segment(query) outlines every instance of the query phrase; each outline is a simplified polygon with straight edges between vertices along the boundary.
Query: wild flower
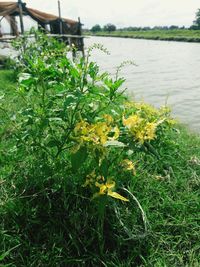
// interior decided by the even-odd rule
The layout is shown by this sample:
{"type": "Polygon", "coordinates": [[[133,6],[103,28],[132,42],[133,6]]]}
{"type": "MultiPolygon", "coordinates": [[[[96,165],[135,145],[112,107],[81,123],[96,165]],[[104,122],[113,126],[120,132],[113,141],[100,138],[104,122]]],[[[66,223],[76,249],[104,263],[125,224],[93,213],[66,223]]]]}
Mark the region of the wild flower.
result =
{"type": "Polygon", "coordinates": [[[129,201],[128,199],[122,196],[118,193],[114,191],[116,184],[114,180],[110,178],[107,179],[107,180],[101,175],[97,175],[97,177],[94,170],[93,172],[86,176],[86,180],[84,184],[81,186],[85,187],[89,187],[94,190],[96,191],[96,188],[100,189],[99,190],[99,192],[96,192],[93,195],[92,199],[99,197],[103,195],[107,195],[114,198],[119,199],[123,201],[129,201]]]}
{"type": "Polygon", "coordinates": [[[136,140],[137,141],[143,144],[146,141],[153,140],[156,136],[156,128],[158,124],[154,122],[149,122],[144,119],[138,115],[131,115],[126,119],[123,117],[122,121],[124,126],[128,128],[130,135],[134,137],[136,140]]]}
{"type": "Polygon", "coordinates": [[[123,161],[122,159],[121,165],[124,171],[132,171],[134,176],[136,174],[135,165],[132,161],[128,159],[124,159],[123,161]]]}
{"type": "Polygon", "coordinates": [[[120,133],[119,129],[117,126],[113,127],[110,125],[111,121],[111,118],[107,117],[108,118],[110,123],[102,122],[98,122],[91,124],[85,121],[78,122],[75,127],[74,132],[76,140],[82,144],[83,143],[90,143],[94,145],[102,145],[102,146],[109,140],[115,140],[119,137],[119,133],[120,133]]]}
{"type": "Polygon", "coordinates": [[[115,187],[115,182],[113,180],[109,179],[104,183],[100,183],[96,182],[95,185],[95,186],[99,188],[99,192],[94,194],[93,197],[94,198],[95,198],[102,195],[107,195],[114,198],[119,199],[123,201],[129,202],[127,201],[130,201],[126,198],[122,196],[118,193],[114,191],[113,191],[115,187]]]}

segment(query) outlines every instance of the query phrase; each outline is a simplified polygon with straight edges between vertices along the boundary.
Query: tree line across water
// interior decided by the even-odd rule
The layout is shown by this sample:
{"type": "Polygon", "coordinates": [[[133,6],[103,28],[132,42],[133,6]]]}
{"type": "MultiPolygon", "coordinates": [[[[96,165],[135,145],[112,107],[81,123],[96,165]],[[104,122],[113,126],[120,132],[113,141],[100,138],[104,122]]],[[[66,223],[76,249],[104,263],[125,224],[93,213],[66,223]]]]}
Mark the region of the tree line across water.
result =
{"type": "MultiPolygon", "coordinates": [[[[187,29],[196,30],[200,30],[200,9],[198,9],[196,13],[196,17],[192,25],[188,28],[187,28],[184,26],[180,27],[176,25],[166,26],[160,26],[148,27],[150,26],[144,27],[138,27],[132,26],[121,28],[118,29],[120,31],[139,31],[158,30],[166,30],[187,29]]],[[[105,32],[112,32],[117,30],[117,27],[113,24],[111,23],[109,23],[101,27],[99,24],[97,24],[92,27],[91,27],[90,31],[94,33],[102,31],[105,32]]]]}

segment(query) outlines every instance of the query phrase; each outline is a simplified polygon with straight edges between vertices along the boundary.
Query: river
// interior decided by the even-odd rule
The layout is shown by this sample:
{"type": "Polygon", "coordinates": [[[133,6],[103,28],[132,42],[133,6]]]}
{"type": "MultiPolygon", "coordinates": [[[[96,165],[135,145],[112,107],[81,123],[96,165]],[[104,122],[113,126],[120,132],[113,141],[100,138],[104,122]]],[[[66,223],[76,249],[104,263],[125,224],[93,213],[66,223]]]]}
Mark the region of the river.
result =
{"type": "Polygon", "coordinates": [[[122,70],[121,75],[126,79],[125,86],[129,95],[136,100],[143,100],[157,107],[162,106],[166,104],[171,107],[173,116],[181,122],[187,125],[193,131],[200,132],[200,43],[195,43],[175,42],[120,38],[102,37],[91,37],[85,39],[86,48],[94,43],[100,43],[111,52],[109,56],[99,51],[95,50],[92,57],[93,60],[97,61],[102,71],[107,71],[113,74],[116,72],[116,67],[125,60],[133,60],[138,66],[127,66],[122,70]]]}

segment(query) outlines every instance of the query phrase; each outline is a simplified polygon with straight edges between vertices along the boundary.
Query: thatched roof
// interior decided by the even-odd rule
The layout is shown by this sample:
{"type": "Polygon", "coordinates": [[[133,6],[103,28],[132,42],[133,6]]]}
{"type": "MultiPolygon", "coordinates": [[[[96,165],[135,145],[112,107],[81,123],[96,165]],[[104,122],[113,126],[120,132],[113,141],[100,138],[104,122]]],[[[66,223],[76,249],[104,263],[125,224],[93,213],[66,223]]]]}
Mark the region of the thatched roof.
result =
{"type": "MultiPolygon", "coordinates": [[[[39,22],[46,24],[50,23],[59,19],[59,17],[55,15],[47,13],[34,9],[26,7],[26,4],[22,3],[23,9],[23,14],[31,16],[33,19],[39,22]]],[[[14,2],[0,2],[0,16],[6,16],[11,15],[9,16],[15,15],[19,15],[19,10],[18,3],[14,2]]],[[[62,18],[63,21],[71,26],[75,25],[75,24],[79,22],[65,18],[62,18]]]]}
{"type": "MultiPolygon", "coordinates": [[[[22,7],[23,15],[26,16],[30,16],[33,20],[37,21],[40,26],[44,28],[45,28],[46,23],[50,25],[50,32],[55,34],[59,34],[60,32],[60,19],[58,16],[40,11],[32,8],[28,8],[25,3],[21,3],[22,7]]],[[[1,16],[5,17],[11,26],[12,31],[14,35],[18,35],[17,24],[15,20],[15,16],[19,16],[20,13],[19,6],[18,2],[0,2],[0,16],[1,16]]],[[[81,31],[80,29],[81,27],[80,22],[65,18],[62,18],[62,33],[65,34],[70,34],[79,35],[81,31]]]]}

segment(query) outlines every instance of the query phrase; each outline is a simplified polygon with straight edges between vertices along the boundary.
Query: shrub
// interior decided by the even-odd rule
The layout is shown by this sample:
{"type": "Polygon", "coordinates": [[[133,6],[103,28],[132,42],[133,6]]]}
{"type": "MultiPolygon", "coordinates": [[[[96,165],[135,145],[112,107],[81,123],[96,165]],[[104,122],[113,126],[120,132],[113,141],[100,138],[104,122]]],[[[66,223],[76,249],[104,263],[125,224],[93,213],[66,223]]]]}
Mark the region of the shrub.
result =
{"type": "MultiPolygon", "coordinates": [[[[174,121],[171,119],[167,108],[156,109],[149,105],[128,100],[121,89],[124,79],[118,77],[119,68],[115,78],[110,77],[108,73],[100,73],[98,65],[90,60],[91,53],[96,48],[108,53],[101,45],[95,44],[88,49],[86,57],[72,60],[70,47],[66,47],[61,43],[47,37],[40,33],[35,33],[35,40],[30,42],[24,37],[15,43],[15,47],[20,51],[17,64],[19,79],[17,91],[22,100],[20,110],[12,120],[13,126],[13,145],[10,152],[15,161],[15,166],[9,174],[10,184],[14,184],[12,192],[17,198],[13,201],[6,203],[3,208],[7,210],[4,220],[6,227],[17,218],[19,231],[23,237],[24,251],[30,251],[29,242],[35,249],[38,243],[43,252],[47,246],[47,253],[41,260],[44,267],[46,260],[50,261],[48,254],[50,250],[58,255],[55,249],[53,236],[49,238],[49,231],[54,232],[56,227],[61,235],[56,247],[69,264],[76,263],[77,256],[84,255],[93,249],[102,256],[108,251],[115,249],[115,242],[126,245],[125,239],[137,240],[138,249],[144,244],[147,232],[147,220],[139,201],[127,188],[134,184],[137,171],[136,153],[150,153],[159,157],[157,149],[170,132],[174,121]],[[8,212],[14,207],[16,213],[8,212]],[[63,246],[67,248],[63,254],[63,246]],[[133,207],[136,212],[132,214],[133,207]]],[[[23,266],[28,266],[28,262],[21,262],[20,253],[16,256],[23,266]]],[[[84,256],[81,260],[82,264],[87,260],[84,256]]],[[[12,246],[19,245],[17,240],[12,246]]],[[[11,239],[7,248],[10,249],[11,239]]]]}

